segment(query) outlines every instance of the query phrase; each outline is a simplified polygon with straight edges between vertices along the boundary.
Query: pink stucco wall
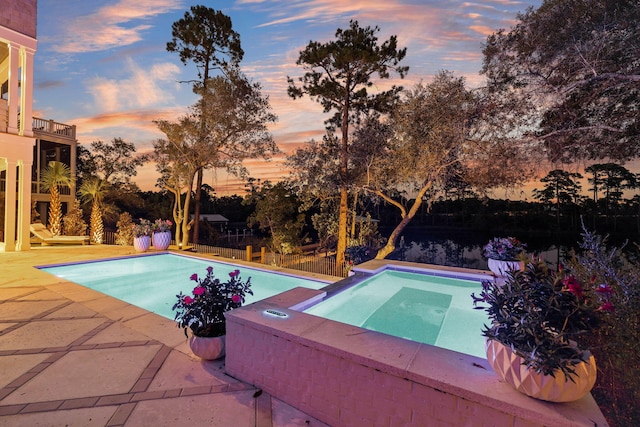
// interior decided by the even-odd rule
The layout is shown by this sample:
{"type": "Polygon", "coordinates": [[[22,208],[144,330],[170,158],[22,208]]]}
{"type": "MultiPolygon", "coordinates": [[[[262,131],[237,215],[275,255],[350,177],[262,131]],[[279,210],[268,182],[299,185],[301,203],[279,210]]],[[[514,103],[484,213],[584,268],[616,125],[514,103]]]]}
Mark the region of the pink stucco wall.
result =
{"type": "Polygon", "coordinates": [[[285,308],[314,295],[319,291],[298,288],[285,294],[227,313],[227,341],[226,370],[231,375],[256,386],[296,408],[332,426],[480,426],[491,425],[513,427],[552,425],[557,426],[606,426],[606,421],[590,395],[577,402],[566,404],[552,404],[528,398],[498,380],[486,360],[353,327],[285,308]],[[274,308],[290,316],[284,319],[264,314],[266,308],[274,308]]]}
{"type": "Polygon", "coordinates": [[[10,1],[3,1],[0,10],[0,25],[11,29],[25,35],[36,38],[36,32],[37,0],[12,0],[10,1]]]}

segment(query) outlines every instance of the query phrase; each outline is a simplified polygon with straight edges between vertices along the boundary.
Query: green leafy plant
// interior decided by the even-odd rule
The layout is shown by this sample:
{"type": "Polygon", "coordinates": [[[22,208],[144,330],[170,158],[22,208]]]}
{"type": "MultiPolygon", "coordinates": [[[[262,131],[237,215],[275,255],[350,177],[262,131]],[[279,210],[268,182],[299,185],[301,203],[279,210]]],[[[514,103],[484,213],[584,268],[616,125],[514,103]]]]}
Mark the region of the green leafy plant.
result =
{"type": "Polygon", "coordinates": [[[179,327],[183,328],[186,336],[189,328],[194,335],[202,337],[215,337],[225,335],[226,331],[225,312],[240,307],[245,301],[245,294],[253,295],[251,288],[251,277],[242,282],[239,269],[229,273],[229,279],[223,282],[214,276],[213,267],[209,266],[205,277],[201,279],[195,273],[189,278],[199,284],[194,288],[191,295],[184,295],[181,291],[177,296],[177,301],[174,305],[175,319],[179,327]]]}
{"type": "Polygon", "coordinates": [[[140,218],[138,224],[134,224],[133,227],[133,233],[134,237],[137,237],[150,236],[152,232],[151,227],[151,223],[150,221],[146,219],[140,218]]]}
{"type": "Polygon", "coordinates": [[[155,219],[155,223],[151,224],[151,231],[154,232],[163,232],[170,231],[173,224],[170,220],[155,219]]]}
{"type": "Polygon", "coordinates": [[[520,255],[524,252],[526,245],[513,237],[495,237],[484,246],[483,251],[484,256],[489,259],[509,261],[517,260],[520,255]]]}
{"type": "Polygon", "coordinates": [[[530,368],[547,375],[553,375],[559,369],[570,379],[575,372],[574,366],[582,361],[588,361],[590,353],[578,345],[582,334],[601,328],[603,314],[613,311],[613,306],[609,300],[613,292],[609,285],[592,282],[586,287],[573,275],[565,269],[555,272],[550,270],[543,261],[528,263],[524,271],[509,271],[504,284],[493,281],[483,281],[481,295],[472,294],[475,308],[486,310],[492,323],[483,329],[483,335],[489,339],[496,340],[510,348],[524,359],[524,364],[530,368]]]}

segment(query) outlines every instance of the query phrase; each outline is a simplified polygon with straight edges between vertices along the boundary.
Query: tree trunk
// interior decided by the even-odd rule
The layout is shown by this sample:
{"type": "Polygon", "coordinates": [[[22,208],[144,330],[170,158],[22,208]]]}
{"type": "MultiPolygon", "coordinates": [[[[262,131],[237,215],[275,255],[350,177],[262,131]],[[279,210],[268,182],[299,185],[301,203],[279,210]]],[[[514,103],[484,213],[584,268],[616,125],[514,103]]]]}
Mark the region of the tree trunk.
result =
{"type": "Polygon", "coordinates": [[[348,135],[350,96],[349,88],[352,80],[347,76],[345,87],[344,102],[342,106],[342,122],[341,126],[342,134],[341,150],[340,155],[340,193],[339,216],[339,223],[338,238],[336,260],[338,268],[345,264],[345,253],[347,245],[347,227],[348,205],[348,190],[347,185],[348,163],[349,150],[348,149],[348,135]]]}
{"type": "Polygon", "coordinates": [[[59,189],[58,189],[57,185],[52,185],[50,189],[50,198],[49,215],[48,222],[51,233],[55,236],[61,235],[62,229],[62,212],[59,189]]]}
{"type": "Polygon", "coordinates": [[[191,185],[186,192],[185,199],[182,210],[182,222],[181,226],[182,230],[182,247],[184,248],[188,246],[189,238],[190,224],[189,213],[189,207],[191,196],[191,185]]]}
{"type": "Polygon", "coordinates": [[[417,195],[414,203],[406,215],[404,215],[401,221],[395,228],[390,235],[384,247],[379,250],[374,259],[384,259],[395,250],[398,240],[402,232],[414,217],[422,204],[423,200],[422,200],[427,190],[432,186],[432,182],[427,182],[420,190],[417,195]]]}
{"type": "Polygon", "coordinates": [[[347,239],[347,225],[348,203],[348,192],[346,187],[340,189],[339,221],[338,237],[336,259],[337,266],[342,266],[345,261],[345,255],[347,239]]]}
{"type": "Polygon", "coordinates": [[[192,243],[197,244],[199,240],[199,232],[200,212],[201,200],[202,188],[203,172],[202,168],[198,170],[196,182],[196,187],[194,205],[194,219],[193,230],[192,243]]]}

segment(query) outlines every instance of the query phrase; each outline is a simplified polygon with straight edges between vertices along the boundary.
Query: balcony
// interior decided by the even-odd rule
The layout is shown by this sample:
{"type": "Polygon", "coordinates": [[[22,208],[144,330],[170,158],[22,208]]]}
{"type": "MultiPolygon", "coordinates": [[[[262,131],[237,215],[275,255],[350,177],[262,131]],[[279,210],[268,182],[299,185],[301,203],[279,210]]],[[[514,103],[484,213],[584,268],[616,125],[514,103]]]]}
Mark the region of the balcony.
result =
{"type": "MultiPolygon", "coordinates": [[[[32,130],[37,138],[50,139],[60,139],[74,141],[76,140],[76,125],[69,125],[41,118],[33,117],[32,124],[32,130]]],[[[8,133],[8,113],[7,100],[0,98],[0,133],[8,133]]]]}
{"type": "Polygon", "coordinates": [[[67,139],[75,141],[76,139],[76,126],[59,123],[52,120],[48,120],[34,117],[32,123],[32,128],[36,137],[47,139],[50,137],[67,139]]]}

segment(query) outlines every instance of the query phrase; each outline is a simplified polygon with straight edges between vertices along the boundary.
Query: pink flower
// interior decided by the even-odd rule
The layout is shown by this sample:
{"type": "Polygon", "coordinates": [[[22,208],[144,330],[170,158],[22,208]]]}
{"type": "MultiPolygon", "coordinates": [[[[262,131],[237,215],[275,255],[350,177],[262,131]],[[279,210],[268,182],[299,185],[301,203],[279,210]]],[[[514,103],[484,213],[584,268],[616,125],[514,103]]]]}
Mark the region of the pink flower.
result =
{"type": "Polygon", "coordinates": [[[231,298],[233,303],[239,303],[241,300],[240,296],[236,295],[233,295],[231,298]]]}
{"type": "Polygon", "coordinates": [[[206,269],[209,274],[211,274],[213,270],[213,267],[212,266],[208,266],[210,267],[206,267],[208,268],[206,269]]]}
{"type": "Polygon", "coordinates": [[[201,295],[205,293],[205,288],[200,286],[198,286],[193,289],[193,294],[196,295],[201,295]]]}
{"type": "Polygon", "coordinates": [[[195,300],[189,296],[185,296],[183,300],[184,303],[188,305],[190,304],[195,300]]]}
{"type": "Polygon", "coordinates": [[[190,276],[190,280],[195,281],[199,280],[198,279],[198,275],[195,273],[190,276]]]}
{"type": "Polygon", "coordinates": [[[615,308],[611,302],[607,301],[599,308],[599,310],[604,311],[612,312],[615,311],[615,308]]]}
{"type": "Polygon", "coordinates": [[[232,278],[234,278],[240,274],[240,271],[236,269],[236,270],[233,271],[229,273],[229,276],[232,278]]]}
{"type": "Polygon", "coordinates": [[[571,292],[579,298],[582,298],[583,294],[583,289],[581,285],[578,281],[574,276],[569,276],[563,280],[563,283],[569,292],[571,292]]]}
{"type": "Polygon", "coordinates": [[[612,288],[607,284],[600,284],[598,288],[595,291],[602,295],[607,296],[612,295],[614,292],[612,288]]]}

